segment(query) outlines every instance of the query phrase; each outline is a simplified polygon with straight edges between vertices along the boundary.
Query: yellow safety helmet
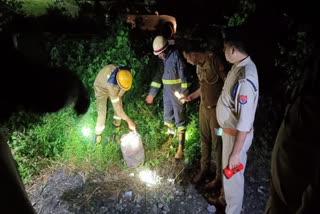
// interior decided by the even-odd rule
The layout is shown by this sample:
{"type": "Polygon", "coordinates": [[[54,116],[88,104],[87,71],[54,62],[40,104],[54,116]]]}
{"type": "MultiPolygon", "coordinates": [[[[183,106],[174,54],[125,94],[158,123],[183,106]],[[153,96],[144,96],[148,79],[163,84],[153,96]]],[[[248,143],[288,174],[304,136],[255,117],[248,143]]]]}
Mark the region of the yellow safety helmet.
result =
{"type": "Polygon", "coordinates": [[[168,45],[168,43],[167,39],[166,39],[162,36],[158,36],[154,39],[153,44],[153,51],[154,55],[158,55],[167,49],[168,45]]]}
{"type": "Polygon", "coordinates": [[[131,72],[129,70],[121,69],[117,72],[116,78],[117,82],[121,89],[126,90],[124,91],[128,91],[131,88],[133,79],[132,76],[131,72]]]}

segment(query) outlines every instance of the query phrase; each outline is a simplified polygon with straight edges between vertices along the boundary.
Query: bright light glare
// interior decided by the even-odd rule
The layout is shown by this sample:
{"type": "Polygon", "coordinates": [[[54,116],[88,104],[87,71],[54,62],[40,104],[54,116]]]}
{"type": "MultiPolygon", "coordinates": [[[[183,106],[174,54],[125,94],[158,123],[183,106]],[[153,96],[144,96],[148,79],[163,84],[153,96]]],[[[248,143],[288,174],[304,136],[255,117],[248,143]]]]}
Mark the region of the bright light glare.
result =
{"type": "Polygon", "coordinates": [[[188,130],[185,134],[186,141],[187,140],[189,140],[189,137],[188,130]]]}
{"type": "Polygon", "coordinates": [[[148,169],[146,169],[139,172],[139,177],[141,181],[145,182],[148,186],[152,186],[160,183],[161,178],[154,172],[148,169]]]}
{"type": "Polygon", "coordinates": [[[86,127],[83,127],[82,130],[82,134],[86,137],[88,137],[91,133],[91,132],[90,128],[86,127]]]}
{"type": "Polygon", "coordinates": [[[174,94],[178,99],[181,99],[182,97],[178,91],[175,91],[174,94]]]}
{"type": "Polygon", "coordinates": [[[194,130],[192,129],[187,129],[185,133],[185,136],[186,140],[190,140],[190,138],[192,138],[194,134],[194,130]]]}

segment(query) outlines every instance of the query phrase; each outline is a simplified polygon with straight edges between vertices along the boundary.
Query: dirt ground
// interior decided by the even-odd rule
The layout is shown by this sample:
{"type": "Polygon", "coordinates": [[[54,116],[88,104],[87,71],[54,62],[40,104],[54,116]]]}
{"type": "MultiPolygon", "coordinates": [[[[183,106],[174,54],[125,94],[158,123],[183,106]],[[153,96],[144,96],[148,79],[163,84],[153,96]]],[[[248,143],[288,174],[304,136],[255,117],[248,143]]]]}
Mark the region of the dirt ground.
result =
{"type": "MultiPolygon", "coordinates": [[[[156,214],[177,213],[194,214],[209,213],[210,208],[216,208],[216,213],[225,213],[218,206],[212,207],[206,200],[210,193],[204,191],[203,185],[199,187],[194,186],[191,181],[198,170],[196,166],[187,167],[182,160],[178,162],[173,159],[151,170],[154,172],[152,176],[158,182],[153,185],[143,182],[139,178],[139,173],[147,167],[141,167],[134,169],[121,169],[116,167],[110,169],[106,172],[90,172],[80,169],[72,170],[68,167],[59,166],[40,178],[35,180],[34,184],[28,186],[28,192],[34,207],[39,214],[69,214],[73,213],[80,214],[99,214],[106,213],[110,214],[117,213],[140,214],[148,213],[156,214]]],[[[249,214],[256,214],[263,213],[266,201],[268,197],[269,181],[269,158],[262,159],[249,150],[247,168],[245,174],[245,193],[242,213],[249,214]]]]}

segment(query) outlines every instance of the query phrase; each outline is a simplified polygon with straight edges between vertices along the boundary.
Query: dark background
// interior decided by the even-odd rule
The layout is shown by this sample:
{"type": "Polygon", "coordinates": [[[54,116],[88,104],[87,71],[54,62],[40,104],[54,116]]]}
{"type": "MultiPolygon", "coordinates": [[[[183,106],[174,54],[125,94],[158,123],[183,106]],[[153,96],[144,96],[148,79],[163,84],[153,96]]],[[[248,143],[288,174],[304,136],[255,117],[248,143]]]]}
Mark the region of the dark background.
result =
{"type": "MultiPolygon", "coordinates": [[[[56,69],[48,68],[47,64],[48,60],[45,53],[38,52],[34,54],[30,49],[41,50],[42,42],[41,33],[46,32],[65,33],[104,34],[106,30],[103,20],[104,10],[97,4],[93,11],[96,18],[91,22],[87,17],[88,9],[83,9],[83,13],[77,21],[61,18],[56,10],[51,10],[48,16],[36,18],[25,17],[15,14],[11,11],[12,19],[7,26],[2,28],[1,35],[1,87],[1,115],[6,118],[12,112],[24,108],[40,112],[55,111],[70,102],[78,102],[77,106],[82,108],[82,113],[88,104],[80,104],[89,98],[76,98],[86,90],[79,79],[63,68],[56,69]],[[27,42],[22,45],[23,53],[15,52],[12,46],[12,34],[17,32],[32,37],[35,42],[31,44],[27,42]],[[47,97],[44,103],[37,103],[38,97],[47,97]],[[65,78],[66,85],[59,84],[61,78],[65,78]],[[40,63],[35,66],[35,61],[40,63]]],[[[279,53],[279,44],[286,46],[289,50],[295,48],[295,44],[290,43],[289,38],[299,31],[310,32],[310,43],[315,42],[319,38],[316,32],[318,25],[319,15],[313,1],[262,1],[256,0],[256,11],[249,16],[244,26],[248,32],[252,52],[251,56],[257,65],[260,84],[260,93],[265,96],[273,97],[285,106],[286,98],[291,95],[285,93],[287,75],[286,68],[275,66],[275,60],[281,57],[279,53]]],[[[213,31],[219,31],[227,25],[227,21],[225,17],[229,17],[239,10],[239,1],[234,0],[220,1],[199,0],[195,1],[169,0],[160,0],[152,7],[157,9],[160,14],[168,14],[176,17],[178,25],[177,30],[177,35],[183,36],[185,32],[194,32],[189,36],[196,38],[212,39],[213,31]]],[[[123,8],[134,7],[133,1],[114,1],[113,13],[123,13],[123,8]]],[[[1,4],[1,10],[8,9],[1,4]]],[[[139,35],[134,38],[139,41],[139,35]]]]}

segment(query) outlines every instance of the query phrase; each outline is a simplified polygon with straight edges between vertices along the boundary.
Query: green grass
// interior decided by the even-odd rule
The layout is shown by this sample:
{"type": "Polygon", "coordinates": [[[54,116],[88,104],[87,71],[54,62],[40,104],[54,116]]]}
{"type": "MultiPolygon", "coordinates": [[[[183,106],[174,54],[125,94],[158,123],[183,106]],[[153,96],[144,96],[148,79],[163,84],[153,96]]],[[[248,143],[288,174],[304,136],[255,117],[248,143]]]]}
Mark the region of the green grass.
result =
{"type": "Polygon", "coordinates": [[[51,6],[56,6],[59,8],[65,8],[66,12],[66,15],[69,15],[73,17],[77,15],[80,8],[76,5],[74,0],[67,0],[61,1],[64,3],[55,3],[55,0],[22,0],[22,6],[21,10],[26,14],[30,16],[38,16],[45,15],[48,8],[53,7],[51,6]]]}
{"type": "Polygon", "coordinates": [[[49,6],[49,5],[53,3],[53,0],[24,0],[22,6],[21,10],[25,12],[27,14],[33,16],[38,16],[43,15],[45,14],[47,9],[49,6]]]}
{"type": "MultiPolygon", "coordinates": [[[[136,122],[137,130],[141,136],[144,144],[145,154],[145,164],[151,166],[157,166],[170,157],[174,157],[178,143],[176,137],[167,150],[161,151],[162,144],[168,139],[164,133],[162,98],[160,92],[154,105],[150,106],[145,103],[141,94],[148,92],[149,85],[140,83],[146,79],[145,73],[158,69],[149,64],[149,58],[155,56],[138,56],[131,47],[128,34],[129,29],[121,21],[113,23],[114,27],[108,31],[108,36],[102,37],[97,36],[89,40],[85,37],[79,38],[51,34],[47,39],[51,60],[51,64],[58,67],[63,66],[76,73],[90,92],[91,104],[87,113],[79,117],[75,115],[71,107],[62,109],[58,112],[32,118],[29,114],[18,114],[6,126],[9,134],[9,144],[20,167],[20,171],[25,182],[33,176],[38,174],[52,161],[59,163],[67,162],[79,166],[90,166],[100,170],[107,170],[109,166],[116,165],[126,167],[121,153],[120,144],[111,138],[113,109],[109,101],[108,112],[106,120],[106,128],[103,133],[103,142],[99,145],[94,144],[94,132],[97,115],[93,90],[93,83],[97,74],[102,67],[110,63],[127,64],[132,68],[135,81],[133,87],[124,97],[124,111],[136,122]],[[90,136],[83,136],[82,127],[88,127],[91,131],[90,136]]],[[[191,117],[188,127],[188,139],[186,145],[186,155],[189,163],[199,152],[197,117],[198,107],[193,107],[189,109],[191,117]]],[[[29,15],[42,15],[53,1],[46,0],[25,0],[22,9],[29,15]]],[[[129,130],[125,121],[123,121],[118,136],[128,132],[129,130]]],[[[146,48],[146,43],[140,42],[141,48],[146,48]]],[[[69,4],[64,1],[64,5],[69,4]]]]}

